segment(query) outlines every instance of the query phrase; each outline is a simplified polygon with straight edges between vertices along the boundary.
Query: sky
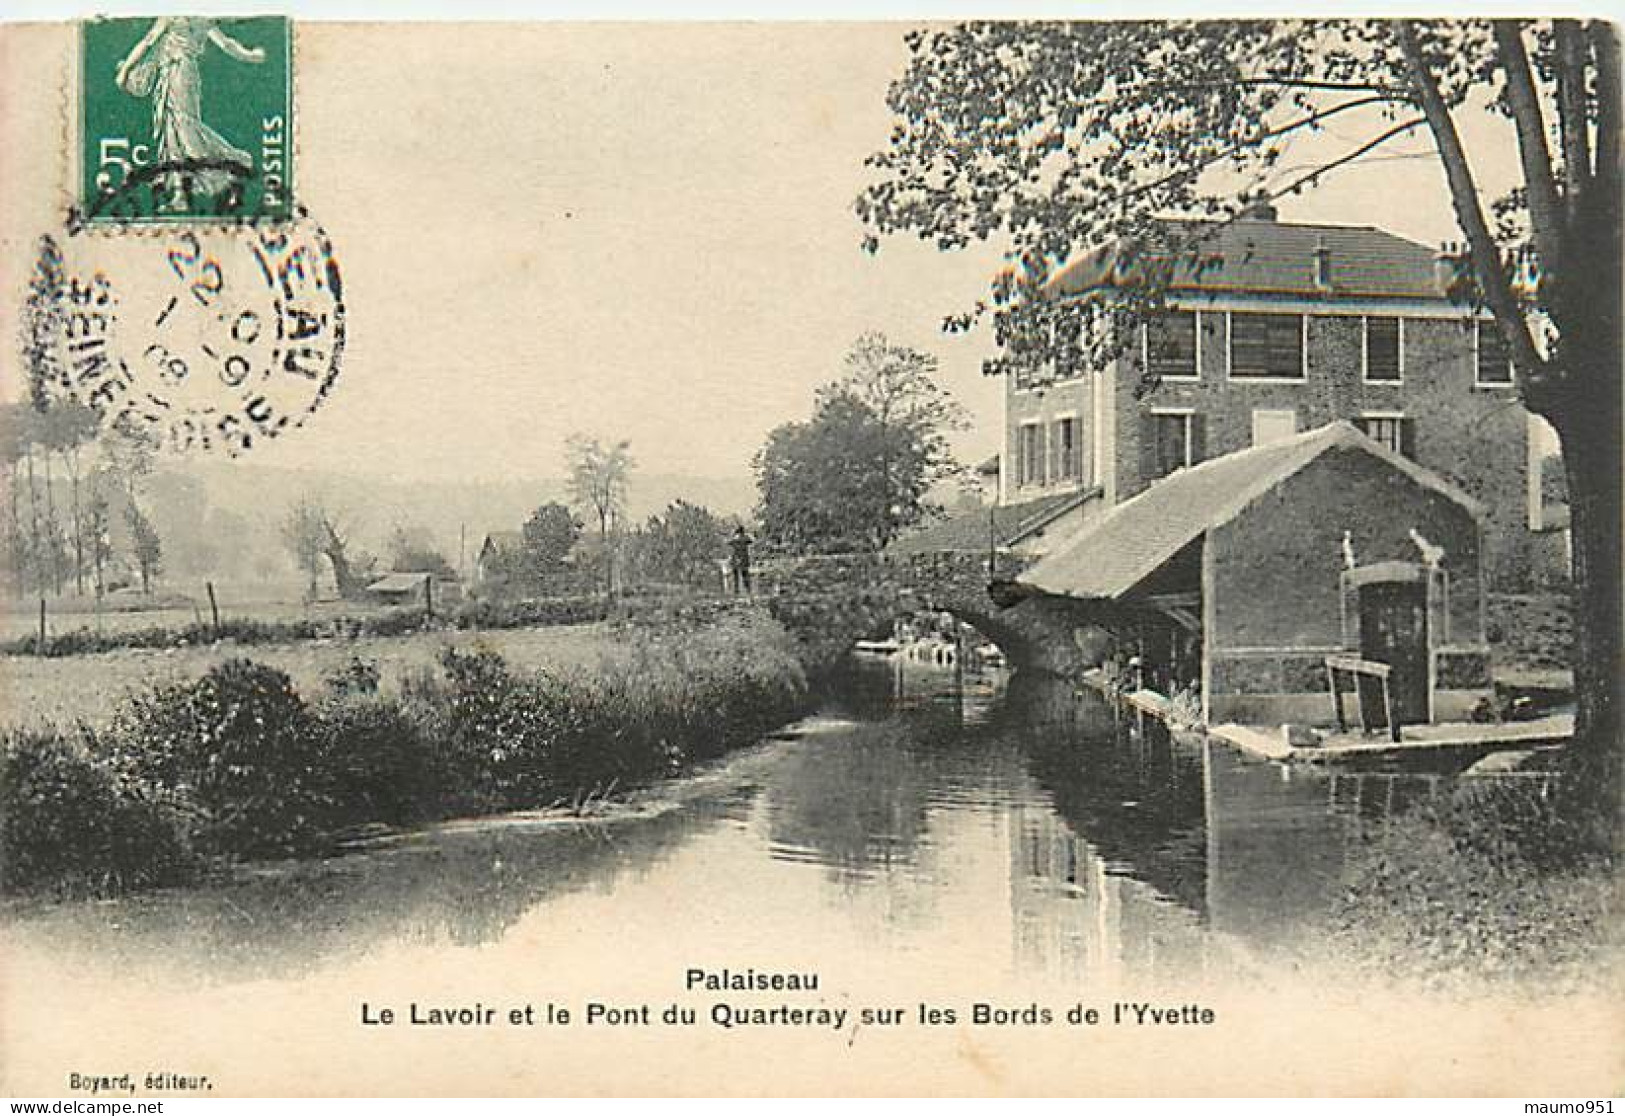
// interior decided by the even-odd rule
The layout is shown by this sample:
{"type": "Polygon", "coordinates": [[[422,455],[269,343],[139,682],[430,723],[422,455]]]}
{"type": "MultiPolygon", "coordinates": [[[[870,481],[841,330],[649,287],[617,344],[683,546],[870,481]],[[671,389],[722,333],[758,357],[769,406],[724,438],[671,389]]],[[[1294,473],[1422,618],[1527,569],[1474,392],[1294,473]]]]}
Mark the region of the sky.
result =
{"type": "MultiPolygon", "coordinates": [[[[815,387],[839,375],[844,351],[866,329],[937,354],[944,382],[976,420],[955,447],[971,463],[999,448],[1002,384],[979,371],[992,346],[986,329],[948,337],[939,323],[986,293],[999,245],[946,254],[912,240],[892,238],[871,258],[851,203],[867,180],[862,159],[883,144],[891,124],[884,91],[906,64],[902,23],[360,25],[323,23],[298,26],[295,50],[296,193],[329,233],[344,274],[349,336],[339,388],[299,432],[252,450],[255,463],[437,479],[559,475],[565,439],[576,430],[629,441],[642,471],[743,476],[770,428],[808,415],[815,387]]],[[[59,223],[71,36],[63,27],[0,28],[0,169],[0,336],[12,338],[33,239],[59,223]]],[[[1349,169],[1321,189],[1281,204],[1282,219],[1377,225],[1428,244],[1458,238],[1437,164],[1423,138],[1392,148],[1399,157],[1349,169]]],[[[1465,129],[1489,187],[1505,179],[1510,148],[1501,127],[1475,118],[1465,129]]],[[[1360,125],[1338,123],[1303,159],[1359,142],[1360,125]]]]}

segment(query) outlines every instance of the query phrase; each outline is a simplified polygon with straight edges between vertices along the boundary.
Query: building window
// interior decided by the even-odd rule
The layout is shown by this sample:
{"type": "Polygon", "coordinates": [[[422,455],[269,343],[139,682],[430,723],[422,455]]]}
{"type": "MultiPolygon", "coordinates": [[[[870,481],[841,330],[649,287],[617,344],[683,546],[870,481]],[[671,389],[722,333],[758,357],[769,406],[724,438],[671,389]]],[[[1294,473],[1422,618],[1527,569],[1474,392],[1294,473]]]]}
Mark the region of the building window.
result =
{"type": "Polygon", "coordinates": [[[1045,449],[1044,427],[1035,423],[1021,425],[1018,429],[1017,460],[1017,482],[1019,486],[1030,486],[1041,485],[1046,482],[1044,453],[1045,449]]]}
{"type": "Polygon", "coordinates": [[[1247,312],[1234,312],[1229,315],[1229,377],[1239,379],[1273,379],[1302,380],[1306,378],[1305,349],[1306,317],[1300,314],[1278,314],[1247,312]]]}
{"type": "Polygon", "coordinates": [[[1414,436],[1414,420],[1397,413],[1367,413],[1356,420],[1357,427],[1366,435],[1387,448],[1408,458],[1415,459],[1414,436]]]}
{"type": "Polygon", "coordinates": [[[1499,324],[1493,321],[1477,321],[1474,342],[1476,384],[1486,386],[1510,386],[1513,382],[1513,369],[1509,347],[1499,324]]]}
{"type": "Polygon", "coordinates": [[[1204,458],[1204,417],[1187,410],[1159,410],[1146,415],[1146,424],[1143,429],[1142,466],[1147,480],[1156,479],[1199,462],[1204,458]]]}
{"type": "Polygon", "coordinates": [[[1260,409],[1252,411],[1252,445],[1263,445],[1291,437],[1297,433],[1297,415],[1295,410],[1275,410],[1260,409]]]}
{"type": "Polygon", "coordinates": [[[1403,373],[1403,324],[1401,319],[1389,317],[1365,317],[1364,322],[1363,345],[1364,379],[1368,382],[1399,382],[1403,373]]]}
{"type": "Polygon", "coordinates": [[[1142,356],[1145,368],[1150,375],[1160,379],[1200,379],[1199,335],[1199,312],[1184,310],[1170,310],[1157,313],[1142,323],[1142,356]]]}
{"type": "Polygon", "coordinates": [[[1075,482],[1081,479],[1083,458],[1079,422],[1077,418],[1069,416],[1060,418],[1054,422],[1053,437],[1054,467],[1052,475],[1060,482],[1075,482]]]}

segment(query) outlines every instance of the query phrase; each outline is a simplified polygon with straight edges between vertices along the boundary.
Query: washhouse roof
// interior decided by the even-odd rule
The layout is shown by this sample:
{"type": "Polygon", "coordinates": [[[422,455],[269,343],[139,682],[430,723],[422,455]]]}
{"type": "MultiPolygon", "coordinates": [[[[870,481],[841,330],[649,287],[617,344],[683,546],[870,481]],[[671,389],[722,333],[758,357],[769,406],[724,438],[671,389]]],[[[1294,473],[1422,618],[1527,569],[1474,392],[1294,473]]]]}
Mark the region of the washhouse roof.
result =
{"type": "Polygon", "coordinates": [[[1168,476],[1066,539],[1016,579],[1018,583],[1051,594],[1083,598],[1116,598],[1122,596],[1198,537],[1236,517],[1247,506],[1334,447],[1360,449],[1408,475],[1413,481],[1454,501],[1478,518],[1484,513],[1481,505],[1443,478],[1374,441],[1347,422],[1338,421],[1286,439],[1212,459],[1168,476]]]}

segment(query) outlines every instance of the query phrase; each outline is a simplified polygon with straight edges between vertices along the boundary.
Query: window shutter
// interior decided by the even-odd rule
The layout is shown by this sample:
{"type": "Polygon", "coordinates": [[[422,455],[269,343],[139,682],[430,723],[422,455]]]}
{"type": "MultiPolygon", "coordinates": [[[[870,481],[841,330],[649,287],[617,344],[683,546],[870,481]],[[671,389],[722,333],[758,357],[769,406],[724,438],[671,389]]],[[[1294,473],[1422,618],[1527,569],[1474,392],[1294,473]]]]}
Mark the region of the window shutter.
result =
{"type": "Polygon", "coordinates": [[[1157,439],[1157,429],[1156,416],[1148,411],[1141,411],[1139,418],[1139,478],[1142,486],[1158,476],[1157,439]]]}
{"type": "Polygon", "coordinates": [[[1036,442],[1034,457],[1037,474],[1036,480],[1039,485],[1047,484],[1049,479],[1047,441],[1045,428],[1042,424],[1033,428],[1036,442]]]}
{"type": "Polygon", "coordinates": [[[1195,465],[1205,460],[1207,455],[1206,444],[1205,415],[1197,413],[1190,416],[1190,421],[1189,433],[1190,437],[1189,458],[1191,464],[1195,465]]]}
{"type": "Polygon", "coordinates": [[[1409,417],[1405,417],[1398,420],[1399,426],[1399,452],[1408,459],[1416,461],[1415,444],[1415,420],[1409,417]]]}

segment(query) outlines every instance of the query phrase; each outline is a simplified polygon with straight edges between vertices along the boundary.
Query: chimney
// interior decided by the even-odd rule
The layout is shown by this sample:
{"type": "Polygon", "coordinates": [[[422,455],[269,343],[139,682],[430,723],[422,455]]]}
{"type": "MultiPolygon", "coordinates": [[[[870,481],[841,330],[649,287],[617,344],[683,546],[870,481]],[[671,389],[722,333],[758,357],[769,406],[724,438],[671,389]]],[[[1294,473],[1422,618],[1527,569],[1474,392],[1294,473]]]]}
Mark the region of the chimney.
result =
{"type": "Polygon", "coordinates": [[[1448,294],[1457,283],[1461,273],[1461,246],[1452,242],[1443,242],[1434,258],[1434,268],[1435,282],[1441,293],[1448,294]]]}
{"type": "Polygon", "coordinates": [[[1314,282],[1317,289],[1329,292],[1332,288],[1332,254],[1324,239],[1319,239],[1314,250],[1314,282]]]}

